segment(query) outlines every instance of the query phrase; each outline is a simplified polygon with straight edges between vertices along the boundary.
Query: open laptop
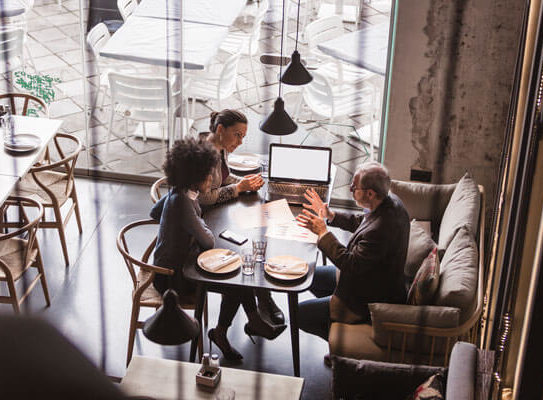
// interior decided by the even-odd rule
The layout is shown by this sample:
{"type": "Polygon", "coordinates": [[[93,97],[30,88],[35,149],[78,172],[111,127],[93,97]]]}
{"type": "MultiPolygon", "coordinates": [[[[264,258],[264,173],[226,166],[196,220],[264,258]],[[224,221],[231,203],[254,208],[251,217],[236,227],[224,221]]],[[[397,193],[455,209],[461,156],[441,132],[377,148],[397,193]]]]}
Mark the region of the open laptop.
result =
{"type": "Polygon", "coordinates": [[[331,173],[332,157],[332,150],[328,147],[321,147],[294,145],[278,144],[272,143],[269,148],[268,177],[268,184],[266,200],[271,201],[284,198],[291,204],[297,204],[308,203],[303,195],[308,188],[314,188],[324,202],[329,202],[330,198],[332,179],[331,173]]]}

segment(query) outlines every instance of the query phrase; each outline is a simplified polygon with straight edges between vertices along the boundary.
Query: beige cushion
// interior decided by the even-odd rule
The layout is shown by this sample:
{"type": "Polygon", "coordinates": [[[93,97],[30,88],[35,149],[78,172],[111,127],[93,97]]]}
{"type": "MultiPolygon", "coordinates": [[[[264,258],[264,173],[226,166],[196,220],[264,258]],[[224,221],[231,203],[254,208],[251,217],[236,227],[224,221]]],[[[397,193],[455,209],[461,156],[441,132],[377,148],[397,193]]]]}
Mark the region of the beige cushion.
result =
{"type": "MultiPolygon", "coordinates": [[[[371,325],[365,324],[348,324],[335,322],[331,324],[329,336],[329,344],[330,354],[357,359],[380,361],[412,363],[424,363],[429,365],[444,365],[444,357],[438,354],[434,355],[430,364],[430,358],[423,354],[416,354],[409,352],[403,352],[393,349],[389,353],[386,346],[380,346],[373,340],[373,329],[371,325]]],[[[453,339],[450,341],[450,348],[454,343],[453,339]]]]}
{"type": "Polygon", "coordinates": [[[411,305],[430,305],[438,288],[439,282],[439,259],[437,255],[437,247],[434,247],[433,249],[424,260],[421,267],[417,273],[414,279],[408,294],[408,299],[407,303],[411,305]]]}
{"type": "Polygon", "coordinates": [[[391,191],[397,195],[402,201],[411,219],[432,221],[432,231],[437,233],[439,228],[440,221],[455,188],[456,184],[441,185],[420,183],[397,181],[392,180],[391,191]]]}
{"type": "Polygon", "coordinates": [[[460,308],[461,312],[460,319],[461,323],[467,319],[475,306],[475,298],[478,281],[478,254],[476,242],[473,238],[471,233],[466,227],[462,227],[457,232],[452,241],[447,249],[441,262],[440,283],[434,302],[437,305],[460,308]]]}
{"type": "MultiPolygon", "coordinates": [[[[381,346],[387,346],[390,332],[384,329],[382,325],[385,322],[390,322],[429,327],[440,328],[456,328],[459,324],[460,309],[452,307],[418,306],[397,304],[379,303],[370,303],[369,307],[371,315],[374,332],[374,339],[377,344],[381,346]]],[[[408,335],[408,339],[406,343],[406,349],[413,351],[420,348],[426,349],[430,348],[429,337],[418,338],[413,335],[408,335]]],[[[392,348],[401,349],[403,340],[401,333],[393,333],[391,340],[392,348]]]]}
{"type": "Polygon", "coordinates": [[[409,243],[405,266],[404,270],[404,274],[408,277],[410,281],[415,277],[424,260],[428,255],[437,245],[432,239],[429,233],[427,233],[419,221],[413,220],[410,226],[410,232],[409,243]]]}
{"type": "Polygon", "coordinates": [[[438,247],[442,253],[446,250],[453,238],[456,232],[460,227],[465,226],[475,235],[477,231],[480,206],[480,193],[477,185],[467,172],[460,180],[457,185],[444,212],[440,225],[438,247]]]}

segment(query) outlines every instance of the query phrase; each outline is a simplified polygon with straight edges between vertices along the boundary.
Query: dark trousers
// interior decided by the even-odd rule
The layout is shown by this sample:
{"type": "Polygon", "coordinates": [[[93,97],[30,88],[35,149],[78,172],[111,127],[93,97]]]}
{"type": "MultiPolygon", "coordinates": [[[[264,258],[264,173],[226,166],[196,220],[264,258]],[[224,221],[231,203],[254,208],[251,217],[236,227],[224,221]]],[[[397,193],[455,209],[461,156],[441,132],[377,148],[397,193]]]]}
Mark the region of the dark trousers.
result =
{"type": "Polygon", "coordinates": [[[298,305],[298,313],[299,327],[304,331],[318,336],[328,341],[330,322],[330,299],[336,287],[336,266],[316,266],[313,282],[309,289],[317,298],[304,301],[298,305]]]}
{"type": "MultiPolygon", "coordinates": [[[[230,326],[238,310],[240,305],[242,305],[247,315],[252,312],[256,312],[257,308],[255,299],[254,290],[250,288],[234,287],[226,287],[222,285],[210,285],[207,289],[212,292],[216,292],[222,294],[218,324],[226,329],[230,326]]],[[[177,293],[180,298],[194,298],[196,291],[196,287],[194,282],[184,279],[181,273],[175,272],[171,282],[171,286],[177,293]]],[[[156,289],[162,294],[170,287],[168,281],[169,277],[162,275],[156,275],[153,283],[156,289]]]]}

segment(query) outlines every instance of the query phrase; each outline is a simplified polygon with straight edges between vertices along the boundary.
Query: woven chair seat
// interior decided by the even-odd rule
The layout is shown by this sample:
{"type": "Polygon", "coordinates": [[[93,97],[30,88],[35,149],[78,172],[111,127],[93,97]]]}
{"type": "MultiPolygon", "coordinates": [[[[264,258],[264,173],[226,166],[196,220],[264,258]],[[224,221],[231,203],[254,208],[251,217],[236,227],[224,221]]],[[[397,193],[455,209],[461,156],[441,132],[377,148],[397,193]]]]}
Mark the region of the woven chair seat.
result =
{"type": "MultiPolygon", "coordinates": [[[[152,283],[144,290],[141,296],[140,301],[140,305],[146,307],[160,307],[162,304],[162,295],[157,291],[152,283]]],[[[194,295],[187,296],[179,296],[179,304],[181,308],[186,309],[195,309],[196,300],[194,295]]],[[[151,273],[147,271],[140,270],[138,274],[138,283],[136,289],[137,291],[149,278],[151,273]]],[[[135,291],[134,289],[133,294],[134,296],[135,291]]]]}
{"type": "MultiPolygon", "coordinates": [[[[50,171],[43,171],[35,173],[37,174],[39,180],[53,192],[61,207],[67,200],[70,193],[66,193],[67,177],[65,173],[50,171]]],[[[38,185],[31,174],[27,174],[17,185],[14,191],[17,195],[27,197],[38,201],[46,207],[51,207],[53,205],[49,195],[38,185]]]]}
{"type": "MultiPolygon", "coordinates": [[[[4,240],[0,249],[0,258],[7,266],[12,275],[14,281],[18,280],[22,275],[32,264],[35,261],[37,253],[37,249],[33,249],[28,263],[25,263],[25,249],[27,245],[27,240],[15,238],[4,240]]],[[[6,280],[6,276],[4,271],[0,269],[0,280],[6,280]]]]}

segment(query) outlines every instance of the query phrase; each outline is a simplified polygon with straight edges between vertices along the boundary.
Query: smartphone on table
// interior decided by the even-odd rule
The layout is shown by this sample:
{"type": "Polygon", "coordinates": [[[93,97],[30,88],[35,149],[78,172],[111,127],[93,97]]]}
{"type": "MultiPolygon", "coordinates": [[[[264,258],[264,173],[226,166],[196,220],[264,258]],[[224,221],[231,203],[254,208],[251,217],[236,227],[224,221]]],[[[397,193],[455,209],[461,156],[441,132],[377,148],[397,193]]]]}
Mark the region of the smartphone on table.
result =
{"type": "Polygon", "coordinates": [[[225,230],[219,234],[219,238],[220,237],[235,244],[240,245],[244,244],[248,239],[245,237],[241,235],[227,229],[225,230]]]}

